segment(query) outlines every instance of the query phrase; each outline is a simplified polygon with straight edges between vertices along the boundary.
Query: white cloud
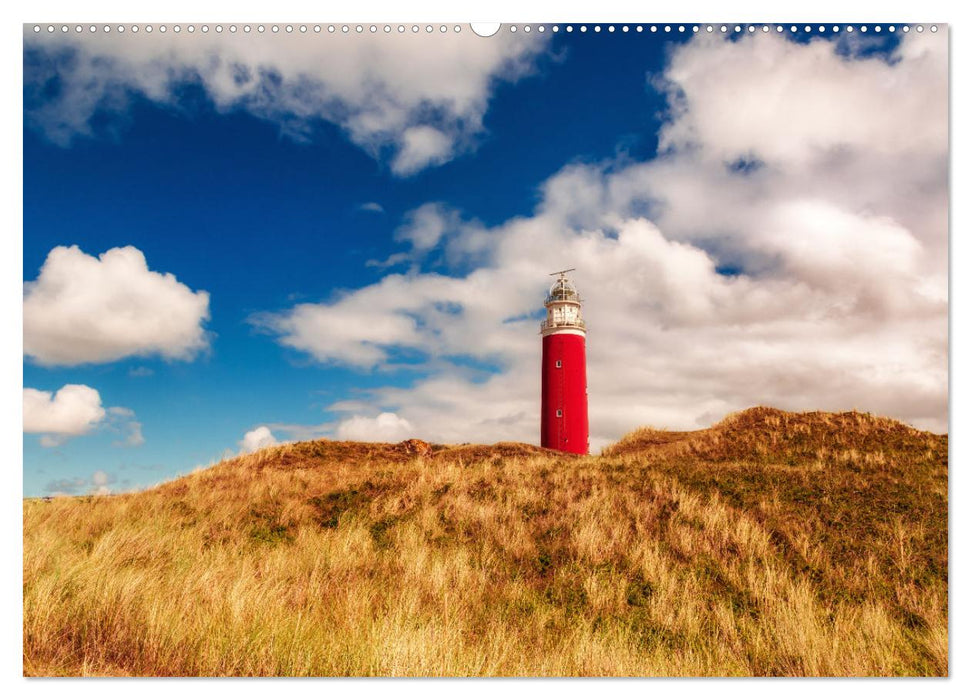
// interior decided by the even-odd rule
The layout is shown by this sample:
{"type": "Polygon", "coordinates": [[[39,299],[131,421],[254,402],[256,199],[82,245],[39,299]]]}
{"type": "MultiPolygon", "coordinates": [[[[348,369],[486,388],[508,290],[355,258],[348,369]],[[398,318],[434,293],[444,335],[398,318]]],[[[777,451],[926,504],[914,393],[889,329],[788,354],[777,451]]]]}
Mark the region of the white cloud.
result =
{"type": "Polygon", "coordinates": [[[385,260],[370,259],[364,264],[368,267],[388,268],[402,263],[412,261],[414,256],[411,253],[399,252],[388,256],[385,260]]]}
{"type": "Polygon", "coordinates": [[[112,407],[107,410],[112,429],[122,432],[124,435],[123,439],[113,442],[114,446],[123,447],[136,447],[141,446],[145,442],[142,430],[142,425],[139,421],[135,420],[135,413],[130,409],[123,407],[112,407]]]}
{"type": "Polygon", "coordinates": [[[439,203],[433,202],[424,204],[406,214],[405,221],[395,232],[395,240],[408,243],[414,251],[423,252],[433,249],[448,231],[457,229],[460,223],[458,212],[439,203]]]}
{"type": "Polygon", "coordinates": [[[337,427],[335,433],[337,439],[342,440],[372,442],[399,442],[410,437],[413,429],[411,423],[391,412],[385,412],[373,417],[355,415],[340,422],[337,427]]]}
{"type": "Polygon", "coordinates": [[[23,309],[24,353],[42,365],[71,365],[108,362],[128,356],[160,355],[166,359],[187,360],[209,346],[202,323],[209,318],[209,294],[203,291],[194,292],[171,274],[151,271],[142,252],[131,246],[110,249],[96,258],[84,253],[76,246],[51,249],[36,281],[25,283],[23,309]]]}
{"type": "Polygon", "coordinates": [[[358,206],[358,210],[362,211],[376,213],[384,213],[385,209],[380,203],[376,202],[366,202],[358,206]]]}
{"type": "Polygon", "coordinates": [[[661,132],[661,147],[679,150],[697,144],[714,157],[730,161],[755,155],[770,163],[804,164],[848,150],[863,150],[872,156],[923,156],[947,152],[948,130],[939,127],[947,120],[947,101],[940,98],[947,85],[947,61],[946,40],[904,40],[892,63],[879,58],[848,60],[835,50],[840,44],[825,39],[799,43],[777,37],[726,41],[717,37],[700,35],[687,46],[676,51],[665,75],[675,117],[661,132]]]}
{"type": "Polygon", "coordinates": [[[260,426],[245,433],[244,438],[239,442],[240,450],[240,454],[245,454],[278,444],[277,440],[267,426],[260,426]]]}
{"type": "Polygon", "coordinates": [[[24,387],[23,392],[23,431],[27,433],[40,434],[39,442],[42,447],[56,447],[65,443],[69,438],[87,434],[96,429],[104,427],[112,431],[123,433],[124,439],[115,442],[115,446],[136,447],[143,444],[142,426],[131,409],[119,406],[104,408],[99,391],[86,385],[67,384],[55,393],[24,387]]]}
{"type": "Polygon", "coordinates": [[[400,149],[391,163],[391,168],[394,173],[403,176],[411,175],[420,170],[432,165],[438,165],[451,159],[454,145],[453,139],[439,129],[429,126],[415,126],[407,129],[402,133],[400,149]]]}
{"type": "Polygon", "coordinates": [[[547,37],[505,32],[485,42],[468,32],[457,33],[327,36],[308,34],[211,33],[193,35],[190,41],[173,33],[36,35],[29,31],[25,35],[25,122],[57,143],[68,144],[78,136],[94,136],[94,115],[126,113],[133,93],[178,109],[180,89],[187,83],[200,84],[218,112],[244,111],[279,125],[282,132],[296,139],[312,138],[317,121],[324,120],[338,124],[352,141],[377,158],[389,159],[393,173],[407,175],[443,162],[474,146],[496,81],[514,81],[533,70],[537,55],[546,47],[547,37]],[[47,89],[56,77],[57,91],[47,89]]]}
{"type": "Polygon", "coordinates": [[[452,277],[415,269],[408,275],[393,274],[329,303],[305,304],[258,318],[284,344],[325,361],[392,372],[401,350],[421,357],[422,378],[407,385],[392,381],[359,399],[330,406],[367,432],[366,416],[383,412],[409,424],[408,435],[441,442],[538,440],[540,343],[537,322],[550,270],[574,266],[589,328],[588,363],[592,447],[596,449],[640,424],[682,429],[705,426],[731,411],[762,403],[790,410],[866,410],[945,431],[948,417],[947,171],[947,37],[905,36],[891,60],[840,54],[836,43],[756,35],[732,41],[699,37],[674,50],[664,79],[675,106],[660,136],[667,151],[651,161],[568,166],[544,183],[535,213],[492,227],[409,228],[400,242],[443,251],[447,261],[475,262],[471,273],[452,277]]]}
{"type": "Polygon", "coordinates": [[[365,266],[384,268],[410,262],[412,272],[417,272],[421,263],[425,262],[431,252],[440,248],[440,254],[430,261],[436,265],[447,263],[473,263],[478,261],[484,251],[489,247],[488,232],[478,221],[462,219],[461,212],[441,202],[428,202],[406,213],[402,223],[394,231],[393,239],[408,246],[409,250],[392,253],[384,260],[368,260],[365,266]]]}
{"type": "Polygon", "coordinates": [[[56,394],[27,387],[23,388],[23,432],[42,434],[41,443],[44,447],[58,446],[71,437],[82,435],[91,431],[103,420],[106,414],[98,391],[85,385],[68,384],[59,389],[56,394]]]}

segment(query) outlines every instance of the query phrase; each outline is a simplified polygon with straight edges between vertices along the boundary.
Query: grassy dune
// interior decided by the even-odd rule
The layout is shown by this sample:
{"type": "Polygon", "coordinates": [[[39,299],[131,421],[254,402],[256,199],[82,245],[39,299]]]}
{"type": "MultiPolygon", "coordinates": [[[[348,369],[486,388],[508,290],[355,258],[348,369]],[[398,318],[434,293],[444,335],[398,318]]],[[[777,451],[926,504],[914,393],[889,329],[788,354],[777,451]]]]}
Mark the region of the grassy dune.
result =
{"type": "Polygon", "coordinates": [[[28,675],[693,675],[947,675],[948,667],[947,588],[947,438],[865,414],[788,413],[758,407],[735,415],[707,430],[677,434],[641,428],[596,457],[574,458],[524,445],[432,446],[416,441],[387,445],[317,441],[268,448],[137,494],[24,502],[24,673],[28,675]]]}

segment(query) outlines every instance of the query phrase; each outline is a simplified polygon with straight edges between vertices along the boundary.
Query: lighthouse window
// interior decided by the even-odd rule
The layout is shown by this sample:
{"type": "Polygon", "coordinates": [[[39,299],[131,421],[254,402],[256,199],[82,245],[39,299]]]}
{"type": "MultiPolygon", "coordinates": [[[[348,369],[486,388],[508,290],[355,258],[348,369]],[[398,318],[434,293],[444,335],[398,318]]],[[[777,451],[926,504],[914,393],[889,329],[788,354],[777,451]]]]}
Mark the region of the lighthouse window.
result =
{"type": "Polygon", "coordinates": [[[561,360],[557,360],[556,363],[556,368],[562,368],[562,362],[561,360]]]}
{"type": "Polygon", "coordinates": [[[557,417],[561,417],[563,416],[563,412],[562,409],[557,409],[556,414],[557,417]]]}

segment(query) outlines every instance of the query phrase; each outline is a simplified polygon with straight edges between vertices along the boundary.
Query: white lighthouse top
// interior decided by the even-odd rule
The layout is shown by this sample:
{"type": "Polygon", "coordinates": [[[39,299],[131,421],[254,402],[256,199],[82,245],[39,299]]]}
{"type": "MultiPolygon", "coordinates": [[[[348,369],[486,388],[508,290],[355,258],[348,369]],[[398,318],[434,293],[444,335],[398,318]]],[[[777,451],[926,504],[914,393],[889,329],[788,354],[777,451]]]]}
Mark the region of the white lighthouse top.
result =
{"type": "Polygon", "coordinates": [[[580,297],[574,285],[570,280],[566,278],[564,273],[558,273],[562,275],[554,282],[549,291],[546,302],[548,304],[554,302],[560,301],[580,303],[580,297]]]}
{"type": "Polygon", "coordinates": [[[581,311],[581,299],[575,286],[565,275],[573,269],[551,273],[559,276],[549,290],[545,303],[547,310],[547,317],[541,325],[541,332],[544,336],[556,333],[568,333],[585,335],[586,330],[581,311]]]}

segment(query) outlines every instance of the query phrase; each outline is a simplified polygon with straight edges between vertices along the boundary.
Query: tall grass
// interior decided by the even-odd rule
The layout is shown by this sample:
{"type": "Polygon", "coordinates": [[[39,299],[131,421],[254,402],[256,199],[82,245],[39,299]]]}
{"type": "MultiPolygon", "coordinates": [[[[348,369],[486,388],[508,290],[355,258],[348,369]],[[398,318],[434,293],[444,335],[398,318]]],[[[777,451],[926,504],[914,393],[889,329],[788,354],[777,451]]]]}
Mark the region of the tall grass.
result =
{"type": "Polygon", "coordinates": [[[322,442],[281,446],[232,460],[140,494],[24,502],[24,672],[28,675],[316,675],[526,676],[541,675],[947,675],[947,439],[874,418],[768,412],[741,417],[699,433],[630,436],[601,457],[573,458],[523,446],[432,448],[417,442],[398,447],[322,442]]]}

